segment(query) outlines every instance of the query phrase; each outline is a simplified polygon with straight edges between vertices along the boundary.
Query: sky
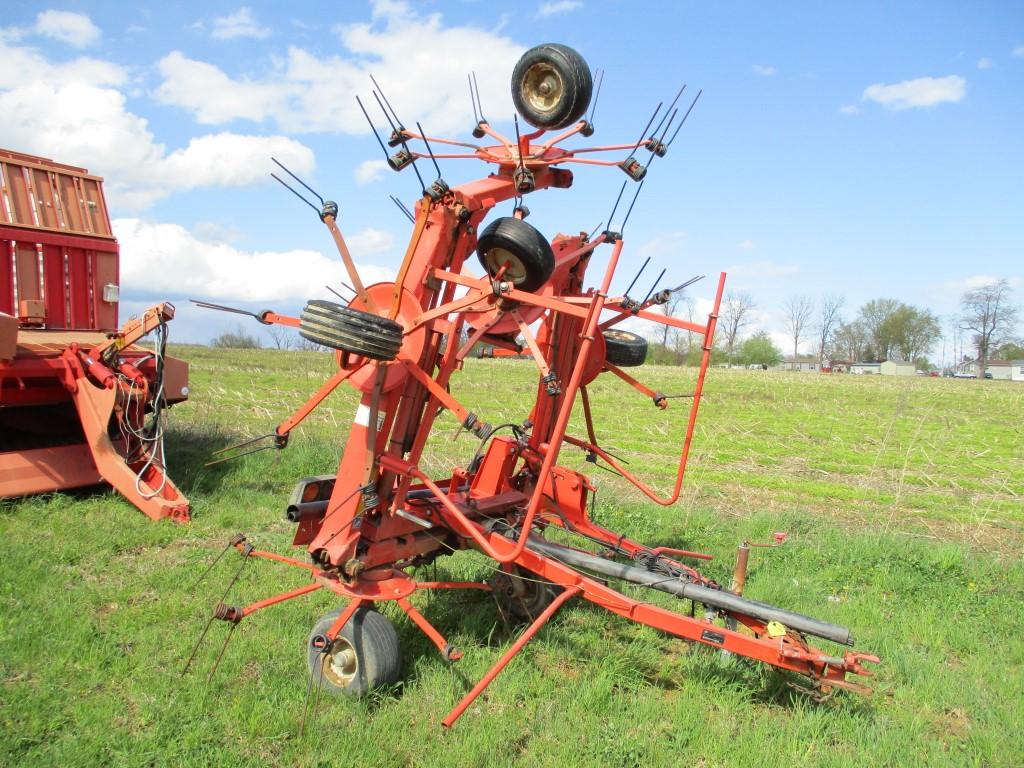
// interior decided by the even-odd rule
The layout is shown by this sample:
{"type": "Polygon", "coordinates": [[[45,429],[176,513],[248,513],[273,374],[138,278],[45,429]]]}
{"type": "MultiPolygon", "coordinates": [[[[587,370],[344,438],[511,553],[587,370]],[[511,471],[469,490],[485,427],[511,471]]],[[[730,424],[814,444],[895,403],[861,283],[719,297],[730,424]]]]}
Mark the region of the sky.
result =
{"type": "MultiPolygon", "coordinates": [[[[394,276],[412,228],[388,197],[413,205],[420,192],[413,171],[390,172],[354,98],[372,99],[372,74],[406,125],[421,123],[428,134],[472,141],[473,116],[465,75],[476,72],[484,112],[497,131],[512,133],[511,71],[525,49],[547,41],[568,44],[604,73],[591,144],[635,143],[658,101],[669,102],[683,83],[685,107],[699,89],[703,93],[667,156],[654,164],[624,232],[625,248],[613,292],[624,290],[645,258],[652,258],[641,285],[665,269],[664,286],[701,274],[710,276],[691,290],[705,313],[719,271],[728,272],[728,290],[749,292],[757,305],[749,331],[767,330],[782,349],[790,349],[783,306],[788,296],[843,295],[847,320],[868,300],[888,296],[934,311],[948,328],[964,289],[1005,277],[1024,302],[1024,5],[1018,2],[791,3],[631,3],[609,0],[557,0],[496,4],[470,0],[319,3],[44,3],[6,0],[0,22],[0,146],[77,165],[103,177],[121,252],[122,319],[160,300],[173,300],[179,312],[170,330],[175,341],[204,342],[238,325],[238,317],[193,308],[191,298],[296,315],[309,298],[327,298],[344,273],[328,233],[313,212],[270,178],[274,156],[340,209],[339,222],[367,284],[394,276]]],[[[615,168],[574,166],[574,188],[539,192],[526,198],[532,224],[548,235],[592,230],[607,219],[625,176],[615,168]]],[[[441,162],[442,176],[454,186],[491,171],[476,160],[441,162]]],[[[600,260],[591,266],[590,283],[599,280],[600,260]]],[[[510,215],[510,202],[491,215],[510,215]]],[[[244,330],[263,334],[254,320],[244,330]]]]}

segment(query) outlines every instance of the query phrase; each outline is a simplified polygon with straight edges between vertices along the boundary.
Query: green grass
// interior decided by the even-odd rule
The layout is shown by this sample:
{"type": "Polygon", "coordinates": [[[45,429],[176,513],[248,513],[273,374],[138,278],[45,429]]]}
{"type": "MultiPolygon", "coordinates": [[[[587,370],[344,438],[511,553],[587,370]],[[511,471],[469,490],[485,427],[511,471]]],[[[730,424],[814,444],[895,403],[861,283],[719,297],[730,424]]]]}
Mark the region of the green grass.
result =
{"type": "MultiPolygon", "coordinates": [[[[235,531],[245,531],[261,547],[288,554],[292,530],[281,514],[295,478],[334,470],[357,399],[352,391],[338,392],[293,435],[290,448],[204,469],[211,450],[269,430],[326,379],[332,362],[327,354],[177,348],[192,364],[192,398],[172,411],[171,471],[192,499],[195,521],[188,527],[152,523],[112,492],[94,491],[0,502],[0,765],[196,765],[698,765],[703,766],[1018,765],[1024,762],[1024,644],[1019,628],[1024,600],[1024,443],[1019,434],[1024,388],[1014,383],[711,371],[682,501],[671,509],[653,506],[616,476],[598,470],[600,522],[648,542],[700,549],[716,555],[706,572],[726,581],[736,543],[789,531],[785,547],[754,552],[746,594],[853,628],[858,648],[882,655],[871,699],[842,694],[820,705],[789,689],[783,674],[675,640],[577,601],[568,604],[448,733],[438,722],[508,646],[517,630],[502,625],[487,594],[416,595],[415,603],[467,656],[450,666],[406,619],[390,607],[404,650],[404,682],[365,701],[322,700],[304,736],[298,732],[306,689],[304,646],[314,620],[337,605],[320,593],[258,613],[240,625],[212,684],[205,681],[228,627],[218,622],[189,676],[179,675],[210,610],[239,564],[227,556],[198,588],[191,583],[235,531]]],[[[608,376],[592,386],[600,438],[662,491],[671,487],[688,401],[675,399],[667,415],[608,376]]],[[[470,360],[452,389],[470,407],[490,423],[524,419],[537,376],[528,362],[470,360]]],[[[272,562],[249,564],[228,600],[239,605],[303,583],[302,575],[272,562]]],[[[469,459],[477,445],[446,415],[422,464],[438,475],[469,459]]],[[[486,578],[492,566],[478,554],[462,553],[438,562],[438,577],[486,578]]],[[[649,366],[640,372],[647,383],[672,395],[692,390],[693,371],[649,366]]],[[[579,452],[566,449],[565,463],[588,467],[579,452]]]]}

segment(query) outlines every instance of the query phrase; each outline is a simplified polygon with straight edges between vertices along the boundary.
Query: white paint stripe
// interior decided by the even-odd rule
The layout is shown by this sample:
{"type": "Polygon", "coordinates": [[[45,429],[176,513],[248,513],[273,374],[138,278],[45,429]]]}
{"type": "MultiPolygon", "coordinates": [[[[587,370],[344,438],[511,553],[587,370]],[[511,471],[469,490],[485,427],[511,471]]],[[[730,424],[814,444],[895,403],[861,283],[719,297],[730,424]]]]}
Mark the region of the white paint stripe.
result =
{"type": "Polygon", "coordinates": [[[364,404],[360,404],[357,409],[354,421],[354,424],[359,425],[367,428],[369,424],[370,410],[369,406],[364,404]]]}

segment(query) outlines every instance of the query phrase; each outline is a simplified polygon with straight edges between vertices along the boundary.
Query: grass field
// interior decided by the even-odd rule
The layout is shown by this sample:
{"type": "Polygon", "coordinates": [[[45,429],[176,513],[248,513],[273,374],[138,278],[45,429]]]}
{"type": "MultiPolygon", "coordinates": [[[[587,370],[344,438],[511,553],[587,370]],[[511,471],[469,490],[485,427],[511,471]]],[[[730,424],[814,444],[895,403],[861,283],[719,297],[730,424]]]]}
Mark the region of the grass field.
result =
{"type": "MultiPolygon", "coordinates": [[[[442,661],[420,632],[391,608],[404,650],[404,683],[364,701],[322,700],[304,736],[298,732],[306,688],[304,647],[311,624],[336,605],[321,593],[259,613],[240,625],[212,682],[205,680],[228,627],[218,622],[189,676],[179,675],[206,618],[239,562],[227,556],[198,588],[192,583],[235,531],[245,531],[260,547],[288,554],[292,531],[282,515],[295,478],[334,470],[356,402],[353,392],[337,393],[293,436],[290,448],[204,469],[211,450],[271,429],[326,378],[333,360],[327,354],[180,347],[174,352],[192,363],[192,400],[171,411],[170,471],[192,499],[195,520],[189,527],[152,523],[110,491],[58,494],[0,503],[0,764],[14,766],[262,765],[615,766],[1019,765],[1024,763],[1024,564],[1024,387],[1008,382],[814,375],[711,370],[683,498],[674,508],[654,507],[614,475],[598,470],[598,521],[647,542],[705,550],[716,556],[705,571],[727,582],[736,543],[790,532],[784,548],[754,551],[747,595],[853,628],[859,649],[882,655],[871,699],[842,694],[820,705],[793,691],[779,672],[659,635],[581,602],[569,602],[449,733],[438,722],[507,647],[517,631],[502,624],[488,595],[417,596],[413,601],[467,656],[453,667],[442,661]]],[[[674,401],[666,415],[609,376],[592,386],[601,440],[663,489],[671,484],[688,401],[674,401]]],[[[471,360],[452,390],[490,423],[524,419],[537,375],[528,362],[471,360]]],[[[227,601],[242,604],[303,583],[294,570],[259,561],[246,568],[227,601]]],[[[423,465],[440,475],[471,456],[477,444],[445,417],[423,465]]],[[[491,572],[488,560],[464,552],[438,563],[438,577],[482,579],[491,572]]],[[[646,382],[670,394],[690,391],[693,371],[652,366],[641,371],[646,382]]],[[[564,462],[583,466],[582,455],[567,450],[564,462]]]]}

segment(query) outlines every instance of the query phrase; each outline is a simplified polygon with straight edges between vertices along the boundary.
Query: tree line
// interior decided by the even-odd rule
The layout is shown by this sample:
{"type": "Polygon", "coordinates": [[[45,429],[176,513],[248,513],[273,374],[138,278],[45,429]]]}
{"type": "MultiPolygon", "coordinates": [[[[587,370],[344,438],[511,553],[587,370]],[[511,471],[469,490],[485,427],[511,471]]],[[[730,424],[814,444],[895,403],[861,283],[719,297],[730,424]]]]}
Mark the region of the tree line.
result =
{"type": "MultiPolygon", "coordinates": [[[[822,366],[826,361],[879,362],[889,359],[912,361],[923,371],[932,367],[927,357],[942,336],[941,320],[932,311],[889,298],[868,300],[850,320],[843,319],[844,297],[835,293],[817,298],[807,295],[792,295],[785,300],[782,308],[788,336],[792,341],[792,359],[798,359],[801,345],[810,342],[814,351],[806,356],[822,366]]],[[[954,364],[965,358],[978,361],[978,375],[982,377],[989,359],[1024,359],[1024,340],[1014,336],[1019,315],[1008,280],[1001,279],[967,290],[961,297],[959,314],[952,318],[954,331],[964,333],[971,355],[962,352],[954,364]]],[[[721,305],[713,363],[774,366],[785,357],[766,330],[744,335],[752,323],[756,304],[747,291],[728,292],[721,305]]],[[[666,325],[659,327],[649,351],[653,362],[697,365],[703,352],[700,340],[692,334],[666,325]]],[[[666,315],[700,323],[694,298],[682,292],[671,294],[661,309],[666,315]]],[[[276,349],[307,349],[317,347],[286,328],[272,325],[267,331],[276,349]]],[[[261,340],[239,327],[210,341],[214,347],[258,348],[261,340]]]]}
{"type": "MultiPolygon", "coordinates": [[[[927,308],[916,307],[892,298],[872,299],[861,306],[852,318],[843,319],[844,296],[833,294],[817,298],[806,295],[789,296],[782,305],[788,338],[792,340],[792,359],[812,359],[822,366],[826,361],[877,362],[894,359],[914,362],[922,370],[933,368],[928,357],[943,336],[941,319],[927,308]],[[810,342],[814,351],[800,358],[799,349],[810,342]]],[[[1024,341],[1015,336],[1019,314],[1008,281],[1002,278],[962,293],[959,312],[953,319],[953,326],[966,334],[971,354],[963,353],[954,365],[967,359],[979,361],[978,375],[982,377],[989,359],[1024,359],[1024,341]]],[[[757,304],[747,291],[728,292],[721,305],[713,361],[739,365],[776,365],[785,357],[766,330],[747,335],[743,333],[752,323],[757,304]]],[[[651,357],[660,362],[695,364],[700,360],[700,346],[689,333],[664,326],[651,357]]],[[[676,295],[662,309],[667,315],[695,320],[693,298],[676,295]]]]}

